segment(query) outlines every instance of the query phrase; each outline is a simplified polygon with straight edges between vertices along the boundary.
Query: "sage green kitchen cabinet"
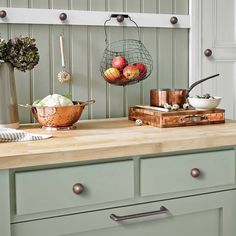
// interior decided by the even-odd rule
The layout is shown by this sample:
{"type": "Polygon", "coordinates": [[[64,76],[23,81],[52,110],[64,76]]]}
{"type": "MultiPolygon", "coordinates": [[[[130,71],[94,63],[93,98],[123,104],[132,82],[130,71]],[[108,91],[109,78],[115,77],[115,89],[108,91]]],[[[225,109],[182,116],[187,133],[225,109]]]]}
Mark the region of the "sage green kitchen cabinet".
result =
{"type": "Polygon", "coordinates": [[[118,236],[151,236],[155,235],[168,236],[176,235],[187,236],[235,236],[236,228],[236,194],[235,147],[229,147],[208,150],[179,152],[167,154],[159,154],[148,156],[125,157],[116,159],[104,160],[96,160],[86,163],[81,162],[65,164],[62,163],[55,165],[26,167],[0,171],[0,181],[1,189],[4,193],[0,202],[1,211],[0,222],[0,235],[9,236],[118,236]],[[78,183],[83,185],[82,191],[76,192],[73,186],[78,183]]]}
{"type": "Polygon", "coordinates": [[[60,235],[69,236],[121,236],[141,236],[145,235],[149,236],[154,235],[171,236],[173,235],[190,236],[231,236],[235,235],[236,227],[234,220],[236,217],[236,207],[231,207],[235,204],[236,194],[236,190],[224,192],[209,194],[150,203],[141,204],[133,206],[110,209],[74,215],[60,217],[29,222],[17,223],[12,225],[12,236],[56,236],[60,235]],[[131,220],[126,220],[119,222],[115,222],[110,218],[110,214],[125,215],[147,212],[157,210],[162,206],[164,206],[168,209],[167,213],[163,213],[159,215],[147,216],[131,220]]]}

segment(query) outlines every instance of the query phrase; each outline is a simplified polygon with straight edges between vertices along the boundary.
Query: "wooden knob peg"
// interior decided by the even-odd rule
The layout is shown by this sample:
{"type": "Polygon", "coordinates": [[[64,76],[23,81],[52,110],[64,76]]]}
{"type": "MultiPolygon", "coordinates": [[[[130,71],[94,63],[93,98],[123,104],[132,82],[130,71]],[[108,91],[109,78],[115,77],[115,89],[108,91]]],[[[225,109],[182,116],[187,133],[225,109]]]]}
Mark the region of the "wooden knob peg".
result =
{"type": "Polygon", "coordinates": [[[118,15],[116,18],[118,22],[123,22],[124,20],[124,16],[122,15],[118,15]]]}
{"type": "Polygon", "coordinates": [[[207,49],[204,51],[204,55],[208,57],[210,57],[212,54],[212,50],[211,49],[207,49]]]}
{"type": "Polygon", "coordinates": [[[65,13],[61,13],[59,16],[59,17],[61,21],[65,21],[67,18],[67,14],[65,13]]]}
{"type": "Polygon", "coordinates": [[[73,192],[78,195],[82,193],[84,191],[84,187],[83,184],[79,183],[77,183],[73,185],[73,192]]]}
{"type": "Polygon", "coordinates": [[[5,10],[1,10],[0,13],[0,18],[5,18],[7,14],[5,10]]]}
{"type": "Polygon", "coordinates": [[[178,18],[174,16],[173,15],[170,19],[170,23],[173,24],[177,24],[178,22],[178,18]]]}
{"type": "Polygon", "coordinates": [[[191,171],[191,176],[195,178],[199,177],[201,173],[199,169],[197,168],[193,168],[191,171]]]}

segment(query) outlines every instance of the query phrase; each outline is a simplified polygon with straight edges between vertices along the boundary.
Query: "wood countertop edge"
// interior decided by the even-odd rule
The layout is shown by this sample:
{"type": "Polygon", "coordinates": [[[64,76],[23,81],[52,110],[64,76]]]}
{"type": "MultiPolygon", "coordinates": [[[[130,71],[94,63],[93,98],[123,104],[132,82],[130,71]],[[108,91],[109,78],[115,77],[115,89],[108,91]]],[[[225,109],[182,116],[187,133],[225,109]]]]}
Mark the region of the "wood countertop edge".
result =
{"type": "Polygon", "coordinates": [[[103,161],[112,160],[131,157],[158,154],[164,154],[173,152],[188,151],[199,149],[203,149],[218,148],[223,147],[228,148],[236,146],[236,133],[235,135],[219,136],[210,141],[203,138],[196,138],[181,140],[170,140],[162,143],[154,142],[136,144],[119,146],[111,147],[100,147],[89,149],[77,150],[54,152],[38,154],[28,154],[11,156],[1,157],[0,160],[0,170],[7,169],[19,168],[28,167],[49,165],[67,163],[79,163],[91,161],[103,161]]]}

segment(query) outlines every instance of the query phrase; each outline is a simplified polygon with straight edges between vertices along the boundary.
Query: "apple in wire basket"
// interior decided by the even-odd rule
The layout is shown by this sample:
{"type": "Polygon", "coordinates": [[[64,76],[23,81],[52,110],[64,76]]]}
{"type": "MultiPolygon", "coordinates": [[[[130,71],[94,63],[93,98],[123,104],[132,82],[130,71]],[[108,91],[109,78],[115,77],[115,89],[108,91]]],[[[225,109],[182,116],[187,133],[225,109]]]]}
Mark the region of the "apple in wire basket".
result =
{"type": "Polygon", "coordinates": [[[140,71],[138,67],[134,65],[129,65],[125,67],[123,71],[123,74],[125,78],[129,80],[138,79],[140,75],[140,71]]]}
{"type": "Polygon", "coordinates": [[[118,69],[111,67],[112,68],[108,68],[104,73],[104,77],[106,81],[110,82],[114,82],[121,77],[121,75],[118,69]]]}
{"type": "Polygon", "coordinates": [[[121,70],[128,64],[126,59],[122,56],[117,56],[113,58],[112,63],[112,67],[117,68],[115,69],[121,70]]]}

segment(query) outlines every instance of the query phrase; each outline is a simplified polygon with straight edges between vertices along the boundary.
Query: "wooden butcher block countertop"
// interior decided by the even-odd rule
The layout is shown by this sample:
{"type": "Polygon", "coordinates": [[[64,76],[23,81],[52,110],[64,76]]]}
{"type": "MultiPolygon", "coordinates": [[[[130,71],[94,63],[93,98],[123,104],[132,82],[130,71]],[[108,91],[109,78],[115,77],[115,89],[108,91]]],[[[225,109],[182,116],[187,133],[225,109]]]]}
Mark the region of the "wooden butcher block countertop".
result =
{"type": "Polygon", "coordinates": [[[136,126],[134,122],[127,120],[127,118],[119,119],[107,119],[84,121],[79,121],[76,129],[68,131],[47,131],[40,128],[36,125],[22,125],[20,129],[33,133],[40,134],[53,134],[52,138],[36,141],[20,142],[0,143],[0,169],[4,169],[33,166],[86,161],[102,160],[150,154],[156,154],[189,150],[220,147],[225,146],[231,146],[236,145],[236,122],[228,121],[224,124],[205,125],[171,128],[159,128],[146,125],[136,126]]]}

